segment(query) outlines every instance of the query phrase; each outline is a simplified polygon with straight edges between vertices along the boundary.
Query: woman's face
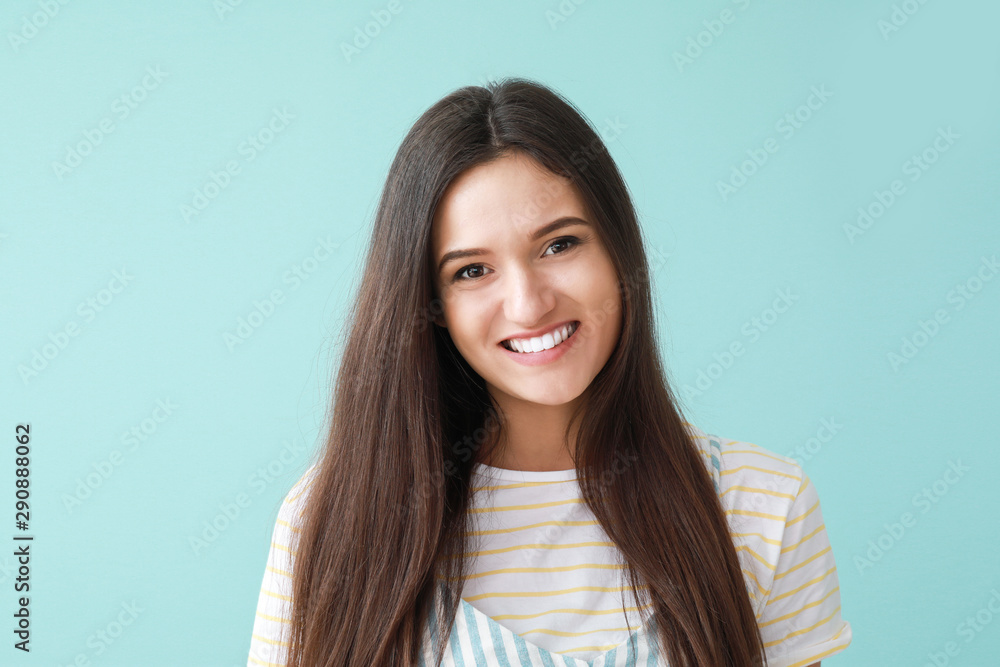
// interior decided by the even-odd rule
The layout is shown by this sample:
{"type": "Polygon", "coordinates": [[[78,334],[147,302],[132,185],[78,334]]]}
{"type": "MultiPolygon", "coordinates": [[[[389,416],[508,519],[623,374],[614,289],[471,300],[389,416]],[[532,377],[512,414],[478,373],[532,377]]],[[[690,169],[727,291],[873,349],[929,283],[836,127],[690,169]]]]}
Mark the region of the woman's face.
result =
{"type": "Polygon", "coordinates": [[[431,247],[435,285],[443,308],[438,324],[447,328],[454,344],[470,366],[483,377],[492,396],[560,406],[580,397],[603,367],[618,342],[621,328],[621,305],[616,270],[593,225],[593,219],[571,182],[544,169],[531,158],[517,152],[463,172],[446,190],[434,216],[431,247]],[[522,351],[508,349],[503,342],[518,339],[509,344],[522,351]],[[568,324],[570,337],[558,344],[566,330],[568,324]]]}

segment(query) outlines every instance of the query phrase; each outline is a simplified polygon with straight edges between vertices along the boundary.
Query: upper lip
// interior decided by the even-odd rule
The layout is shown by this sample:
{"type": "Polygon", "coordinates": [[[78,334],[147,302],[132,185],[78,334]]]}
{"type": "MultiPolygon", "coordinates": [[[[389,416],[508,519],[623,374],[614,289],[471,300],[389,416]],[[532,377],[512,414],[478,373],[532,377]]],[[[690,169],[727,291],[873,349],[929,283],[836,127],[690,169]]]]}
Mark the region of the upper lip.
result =
{"type": "Polygon", "coordinates": [[[511,335],[501,340],[500,343],[512,339],[527,339],[544,336],[544,334],[553,332],[563,326],[573,323],[578,321],[571,319],[542,328],[531,331],[519,332],[511,335]]]}

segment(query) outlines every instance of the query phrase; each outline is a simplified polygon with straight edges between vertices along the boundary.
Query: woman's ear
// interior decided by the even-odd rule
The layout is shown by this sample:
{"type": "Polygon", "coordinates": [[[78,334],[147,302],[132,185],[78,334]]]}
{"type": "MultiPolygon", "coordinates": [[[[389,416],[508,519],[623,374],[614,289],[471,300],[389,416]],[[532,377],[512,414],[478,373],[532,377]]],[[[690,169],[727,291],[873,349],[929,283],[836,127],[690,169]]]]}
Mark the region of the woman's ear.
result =
{"type": "Polygon", "coordinates": [[[432,322],[443,328],[447,328],[447,327],[443,313],[443,303],[439,292],[435,290],[433,299],[426,309],[425,312],[429,314],[431,323],[432,322]]]}

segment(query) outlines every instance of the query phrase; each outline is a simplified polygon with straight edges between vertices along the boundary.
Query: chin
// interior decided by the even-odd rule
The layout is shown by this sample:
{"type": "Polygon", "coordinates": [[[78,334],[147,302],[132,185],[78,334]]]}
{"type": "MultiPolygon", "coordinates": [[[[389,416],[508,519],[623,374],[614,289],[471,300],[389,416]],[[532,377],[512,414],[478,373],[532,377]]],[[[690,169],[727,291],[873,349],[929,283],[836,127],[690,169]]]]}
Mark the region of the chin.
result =
{"type": "Polygon", "coordinates": [[[536,383],[519,391],[515,388],[506,392],[517,399],[542,405],[557,406],[571,402],[580,396],[585,388],[570,390],[564,386],[551,388],[536,383]]]}

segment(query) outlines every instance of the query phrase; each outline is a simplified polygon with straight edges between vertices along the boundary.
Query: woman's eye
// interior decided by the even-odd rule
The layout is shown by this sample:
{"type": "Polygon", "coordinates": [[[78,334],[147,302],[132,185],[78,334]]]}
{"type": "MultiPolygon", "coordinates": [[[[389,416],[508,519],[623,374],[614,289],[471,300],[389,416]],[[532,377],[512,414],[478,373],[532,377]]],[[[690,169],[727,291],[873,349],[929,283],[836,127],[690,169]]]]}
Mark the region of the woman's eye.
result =
{"type": "Polygon", "coordinates": [[[456,273],[455,278],[457,280],[464,280],[471,279],[482,276],[463,277],[465,276],[461,275],[467,271],[479,269],[482,270],[482,265],[477,264],[475,265],[470,265],[461,269],[456,273]]]}
{"type": "Polygon", "coordinates": [[[579,239],[575,237],[564,237],[552,242],[554,243],[549,246],[550,250],[551,248],[560,244],[568,244],[571,248],[579,243],[579,239]]]}
{"type": "MultiPolygon", "coordinates": [[[[463,275],[470,271],[483,270],[483,264],[475,264],[465,266],[454,274],[453,281],[461,281],[474,280],[483,276],[484,274],[468,276],[463,275]]],[[[547,251],[560,245],[568,245],[567,250],[581,243],[580,238],[570,236],[558,239],[548,246],[547,251]]],[[[560,254],[567,251],[565,249],[554,253],[554,254],[560,254]]]]}

